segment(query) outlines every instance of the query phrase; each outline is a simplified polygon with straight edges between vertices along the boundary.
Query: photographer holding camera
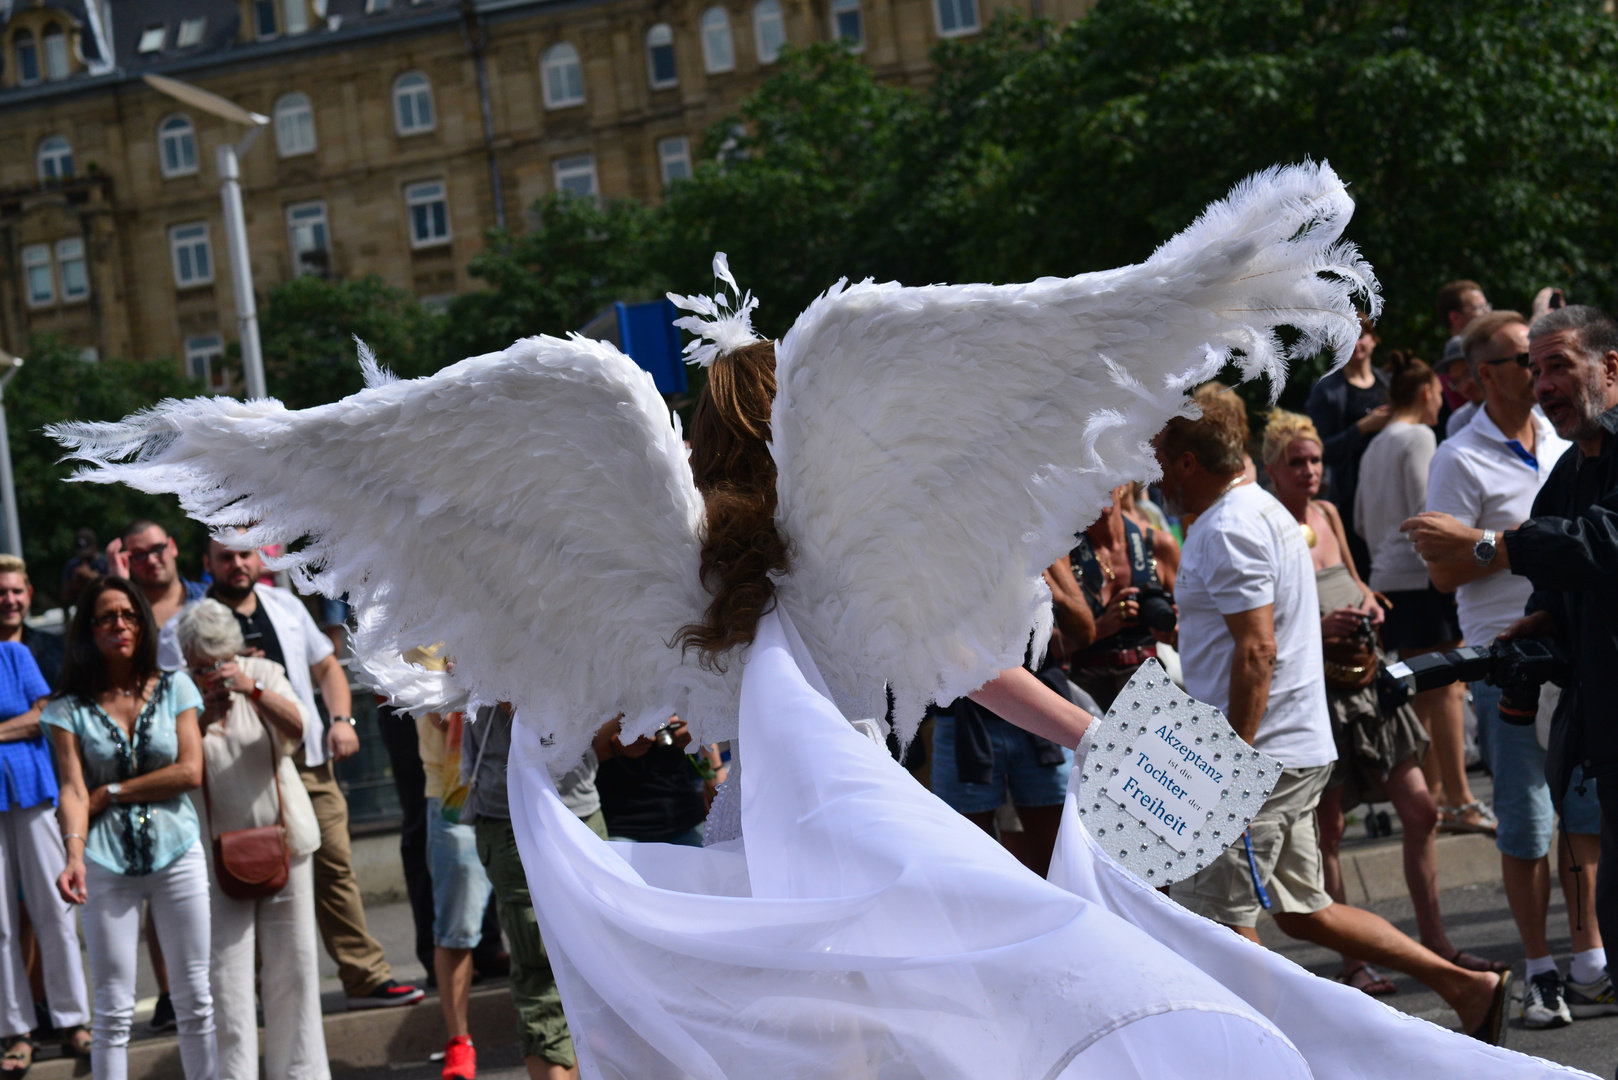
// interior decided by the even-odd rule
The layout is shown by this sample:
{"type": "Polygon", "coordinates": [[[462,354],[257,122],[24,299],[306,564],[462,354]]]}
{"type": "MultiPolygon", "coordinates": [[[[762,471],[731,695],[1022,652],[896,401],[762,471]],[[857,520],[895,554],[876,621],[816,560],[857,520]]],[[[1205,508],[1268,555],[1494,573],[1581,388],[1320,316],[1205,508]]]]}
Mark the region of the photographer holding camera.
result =
{"type": "Polygon", "coordinates": [[[1068,558],[1094,621],[1089,638],[1069,643],[1075,647],[1069,658],[1072,681],[1089,693],[1103,710],[1108,709],[1141,664],[1155,655],[1158,642],[1171,641],[1176,622],[1172,593],[1180,552],[1174,538],[1163,531],[1140,527],[1121,512],[1121,497],[1132,486],[1127,484],[1113,490],[1111,504],[1079,538],[1068,558]]]}
{"type": "MultiPolygon", "coordinates": [[[[1533,501],[1530,517],[1519,526],[1502,531],[1465,524],[1447,513],[1426,512],[1404,526],[1435,574],[1464,567],[1527,577],[1533,586],[1524,615],[1500,633],[1492,667],[1511,666],[1527,674],[1526,685],[1544,677],[1544,665],[1526,663],[1518,653],[1547,650],[1534,639],[1558,641],[1572,658],[1571,673],[1553,719],[1545,769],[1551,800],[1566,813],[1576,770],[1597,783],[1602,823],[1595,906],[1601,931],[1618,933],[1618,728],[1607,712],[1618,691],[1618,511],[1618,322],[1592,306],[1559,307],[1538,319],[1527,333],[1527,362],[1538,403],[1558,435],[1573,442],[1577,450],[1563,454],[1533,501]]],[[[1576,966],[1568,992],[1587,999],[1582,1015],[1618,1012],[1618,1000],[1605,973],[1592,982],[1576,966]]],[[[1523,687],[1512,687],[1501,705],[1501,720],[1531,725],[1533,693],[1517,701],[1523,687]]],[[[1496,357],[1495,369],[1525,364],[1519,341],[1518,351],[1496,357]]],[[[1526,681],[1509,670],[1490,673],[1497,686],[1526,681]]]]}

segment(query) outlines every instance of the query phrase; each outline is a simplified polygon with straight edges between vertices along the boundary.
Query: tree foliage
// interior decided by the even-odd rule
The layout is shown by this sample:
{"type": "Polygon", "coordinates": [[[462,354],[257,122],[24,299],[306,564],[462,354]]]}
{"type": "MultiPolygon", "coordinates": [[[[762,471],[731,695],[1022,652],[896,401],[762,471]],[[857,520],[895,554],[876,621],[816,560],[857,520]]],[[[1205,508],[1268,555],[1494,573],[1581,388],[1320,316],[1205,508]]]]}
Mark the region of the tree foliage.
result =
{"type": "Polygon", "coordinates": [[[141,362],[114,360],[89,362],[55,337],[32,338],[23,366],[5,388],[4,400],[24,553],[36,591],[36,610],[57,604],[61,570],[69,557],[76,529],[86,526],[95,530],[103,546],[137,518],[149,518],[164,526],[179,543],[182,565],[194,575],[204,531],[184,516],[173,498],[142,494],[124,486],[65,482],[75,467],[60,462],[62,448],[42,432],[47,424],[66,420],[116,420],[166,398],[190,396],[202,390],[170,357],[141,362]]]}

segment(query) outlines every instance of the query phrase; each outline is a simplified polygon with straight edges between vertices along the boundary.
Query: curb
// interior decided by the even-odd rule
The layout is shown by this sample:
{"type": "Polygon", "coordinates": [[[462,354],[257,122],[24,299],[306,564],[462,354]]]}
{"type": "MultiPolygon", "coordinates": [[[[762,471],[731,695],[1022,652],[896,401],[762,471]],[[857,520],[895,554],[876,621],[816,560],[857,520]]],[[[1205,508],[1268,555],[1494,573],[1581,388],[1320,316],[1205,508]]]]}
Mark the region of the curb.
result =
{"type": "MultiPolygon", "coordinates": [[[[327,1014],[324,1018],[325,1035],[332,1074],[384,1067],[394,1064],[426,1063],[430,1055],[442,1050],[446,1036],[438,997],[431,996],[413,1006],[327,1014]]],[[[516,1045],[517,1019],[507,984],[471,992],[468,1008],[468,1030],[475,1044],[487,1047],[516,1045]]],[[[179,1080],[183,1075],[176,1036],[168,1035],[132,1042],[128,1052],[128,1080],[179,1080]]],[[[35,1063],[29,1074],[37,1080],[67,1080],[90,1077],[90,1062],[59,1058],[35,1063]]],[[[261,1053],[264,1033],[260,1030],[261,1053]]]]}
{"type": "MultiPolygon", "coordinates": [[[[1340,859],[1346,900],[1351,906],[1362,906],[1408,896],[1409,890],[1404,879],[1402,843],[1397,837],[1341,850],[1340,859]]],[[[1440,890],[1469,886],[1498,884],[1501,880],[1500,856],[1493,839],[1483,834],[1442,835],[1437,839],[1438,883],[1440,890]]]]}

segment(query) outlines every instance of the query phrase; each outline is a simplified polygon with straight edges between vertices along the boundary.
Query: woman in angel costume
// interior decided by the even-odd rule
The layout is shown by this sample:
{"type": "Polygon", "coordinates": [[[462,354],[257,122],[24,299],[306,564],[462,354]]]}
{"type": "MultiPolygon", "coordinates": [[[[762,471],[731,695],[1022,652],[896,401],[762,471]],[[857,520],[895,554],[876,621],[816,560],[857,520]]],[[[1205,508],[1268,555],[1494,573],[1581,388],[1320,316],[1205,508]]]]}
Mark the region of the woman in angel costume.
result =
{"type": "Polygon", "coordinates": [[[1526,1077],[1567,1071],[1447,1032],[1323,979],[1176,906],[1108,858],[1087,833],[1071,789],[1050,881],[1042,880],[912,780],[878,743],[889,693],[900,740],[909,740],[926,704],[977,691],[992,708],[1074,746],[1091,719],[1015,675],[1031,636],[1048,633],[1049,596],[1040,577],[1122,482],[1155,473],[1148,440],[1186,405],[1185,392],[1236,356],[1249,378],[1327,345],[1343,360],[1359,328],[1349,298],[1376,292],[1369,268],[1340,237],[1353,206],[1330,167],[1310,164],[1256,175],[1138,267],[1006,287],[839,284],[813,303],[777,345],[757,344],[746,322],[752,299],[699,299],[697,360],[713,364],[690,459],[650,378],[609,344],[536,337],[412,382],[394,381],[367,359],[367,389],[337,404],[292,413],[275,401],[171,401],[115,425],[65,424],[53,433],[92,466],[82,477],[178,494],[186,511],[240,545],[297,544],[283,561],[311,589],[350,596],[364,615],[359,649],[371,657],[443,640],[458,660],[450,685],[431,692],[515,702],[520,712],[508,776],[514,824],[585,1078],[1170,1078],[1526,1077]],[[551,776],[577,762],[596,727],[621,712],[626,741],[681,715],[703,743],[731,739],[739,764],[709,827],[740,834],[705,848],[601,843],[557,798],[551,776]],[[1273,335],[1282,323],[1300,331],[1290,348],[1273,335]]]}

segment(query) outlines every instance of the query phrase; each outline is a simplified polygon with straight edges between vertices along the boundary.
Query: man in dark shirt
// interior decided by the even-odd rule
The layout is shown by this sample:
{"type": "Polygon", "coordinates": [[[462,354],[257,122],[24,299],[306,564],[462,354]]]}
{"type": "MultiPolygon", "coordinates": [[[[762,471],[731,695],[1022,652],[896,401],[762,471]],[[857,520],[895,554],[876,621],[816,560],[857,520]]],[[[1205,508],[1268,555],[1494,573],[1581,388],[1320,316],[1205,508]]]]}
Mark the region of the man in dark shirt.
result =
{"type": "MultiPolygon", "coordinates": [[[[1559,806],[1578,765],[1595,781],[1603,815],[1596,907],[1603,940],[1618,940],[1618,718],[1611,703],[1618,700],[1618,322],[1593,307],[1568,306],[1541,317],[1530,330],[1528,362],[1533,371],[1539,404],[1560,435],[1574,442],[1576,450],[1563,454],[1534,501],[1531,519],[1499,538],[1442,514],[1423,514],[1405,524],[1418,550],[1429,563],[1468,561],[1526,576],[1535,585],[1524,616],[1500,637],[1552,637],[1566,645],[1575,669],[1553,717],[1546,771],[1553,799],[1559,806]]],[[[1618,1014],[1618,1001],[1608,980],[1591,1007],[1618,1014]]]]}

